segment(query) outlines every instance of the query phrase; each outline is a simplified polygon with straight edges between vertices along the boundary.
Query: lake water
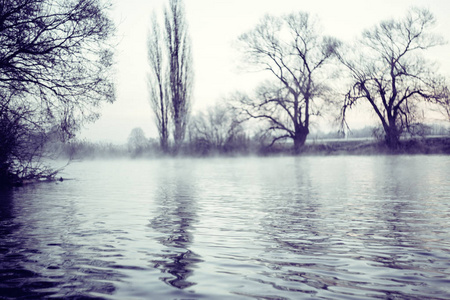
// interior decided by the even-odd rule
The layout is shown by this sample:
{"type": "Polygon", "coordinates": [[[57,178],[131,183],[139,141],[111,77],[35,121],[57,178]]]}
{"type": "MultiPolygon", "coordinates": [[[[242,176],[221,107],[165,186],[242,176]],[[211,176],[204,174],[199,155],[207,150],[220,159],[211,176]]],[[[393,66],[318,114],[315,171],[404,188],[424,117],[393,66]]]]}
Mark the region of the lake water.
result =
{"type": "Polygon", "coordinates": [[[73,180],[32,185],[0,193],[0,299],[35,299],[40,298],[89,299],[450,299],[450,156],[330,156],[313,157],[237,158],[87,161],[70,164],[62,175],[73,180]]]}

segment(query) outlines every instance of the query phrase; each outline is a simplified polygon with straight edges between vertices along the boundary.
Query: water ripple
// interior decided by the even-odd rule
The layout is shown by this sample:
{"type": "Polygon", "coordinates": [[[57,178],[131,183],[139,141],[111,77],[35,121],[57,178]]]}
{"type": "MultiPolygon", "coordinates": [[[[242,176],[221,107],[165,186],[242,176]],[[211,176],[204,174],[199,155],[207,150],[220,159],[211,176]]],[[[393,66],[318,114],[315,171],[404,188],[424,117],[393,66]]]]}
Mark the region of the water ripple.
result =
{"type": "Polygon", "coordinates": [[[243,299],[450,299],[450,229],[448,225],[450,214],[450,158],[446,156],[398,156],[362,157],[303,157],[220,159],[195,160],[177,159],[138,161],[106,161],[88,162],[72,165],[67,171],[74,180],[56,184],[35,185],[0,193],[0,299],[28,298],[85,299],[243,299]]]}

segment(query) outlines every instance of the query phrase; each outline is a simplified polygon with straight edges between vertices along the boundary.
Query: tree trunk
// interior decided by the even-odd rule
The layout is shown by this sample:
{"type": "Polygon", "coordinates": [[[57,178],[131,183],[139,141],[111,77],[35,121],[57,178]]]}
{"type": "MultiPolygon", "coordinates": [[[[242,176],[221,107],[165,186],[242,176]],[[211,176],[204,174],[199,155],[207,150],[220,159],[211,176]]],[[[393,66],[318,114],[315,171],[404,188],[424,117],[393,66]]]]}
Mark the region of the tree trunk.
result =
{"type": "Polygon", "coordinates": [[[161,149],[164,154],[167,154],[169,150],[168,139],[167,133],[166,135],[161,136],[160,139],[160,145],[161,149]]]}
{"type": "Polygon", "coordinates": [[[386,144],[390,149],[395,150],[399,148],[400,144],[400,132],[395,124],[395,122],[390,122],[389,126],[384,127],[385,133],[385,140],[386,144]]]}
{"type": "Polygon", "coordinates": [[[182,125],[181,115],[178,115],[174,117],[175,128],[174,129],[174,145],[173,154],[178,154],[181,148],[182,144],[184,140],[184,129],[182,125]]]}
{"type": "Polygon", "coordinates": [[[309,134],[309,132],[308,128],[303,127],[299,129],[296,132],[295,136],[293,137],[294,143],[294,149],[293,149],[295,153],[299,153],[304,145],[308,134],[309,134]]]}

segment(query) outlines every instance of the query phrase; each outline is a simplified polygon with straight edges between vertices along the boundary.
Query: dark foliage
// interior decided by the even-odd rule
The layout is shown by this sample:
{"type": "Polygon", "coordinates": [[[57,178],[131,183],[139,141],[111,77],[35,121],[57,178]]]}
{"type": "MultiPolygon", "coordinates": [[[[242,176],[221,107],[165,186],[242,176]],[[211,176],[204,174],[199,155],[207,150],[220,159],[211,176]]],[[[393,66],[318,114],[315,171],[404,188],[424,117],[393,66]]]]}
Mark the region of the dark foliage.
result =
{"type": "Polygon", "coordinates": [[[99,0],[0,0],[0,120],[1,124],[0,137],[0,175],[2,182],[36,178],[51,178],[55,172],[44,166],[45,154],[45,144],[55,138],[67,140],[73,137],[83,122],[95,120],[98,116],[97,109],[102,102],[114,102],[113,84],[110,80],[110,71],[112,64],[112,50],[109,39],[113,31],[113,26],[106,13],[108,7],[99,0]]]}

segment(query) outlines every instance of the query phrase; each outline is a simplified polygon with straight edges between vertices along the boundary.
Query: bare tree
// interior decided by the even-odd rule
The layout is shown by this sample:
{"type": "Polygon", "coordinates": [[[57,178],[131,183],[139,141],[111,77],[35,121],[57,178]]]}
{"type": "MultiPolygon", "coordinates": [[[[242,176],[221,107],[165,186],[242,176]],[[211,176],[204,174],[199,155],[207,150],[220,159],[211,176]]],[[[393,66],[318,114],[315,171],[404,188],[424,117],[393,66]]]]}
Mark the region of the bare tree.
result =
{"type": "Polygon", "coordinates": [[[145,149],[149,147],[149,142],[147,138],[146,139],[145,134],[142,128],[138,127],[137,128],[133,128],[128,137],[128,143],[127,141],[128,150],[131,154],[133,156],[137,156],[142,154],[145,149]]]}
{"type": "Polygon", "coordinates": [[[11,178],[25,178],[47,176],[51,173],[42,174],[41,162],[42,150],[50,132],[58,131],[62,139],[72,138],[83,122],[95,120],[98,116],[97,109],[102,102],[113,102],[115,97],[110,75],[110,68],[112,64],[112,49],[109,40],[114,28],[106,13],[108,7],[99,0],[5,0],[0,2],[0,117],[3,127],[2,134],[7,138],[0,140],[2,172],[1,176],[11,178]]]}
{"type": "Polygon", "coordinates": [[[218,105],[207,108],[206,112],[201,112],[194,116],[190,124],[190,135],[191,143],[197,144],[193,146],[200,147],[199,143],[204,148],[217,151],[224,152],[228,150],[233,150],[230,148],[237,148],[235,144],[244,135],[242,126],[233,113],[234,111],[224,105],[218,105]]]}
{"type": "Polygon", "coordinates": [[[443,91],[443,96],[438,102],[438,111],[440,111],[443,116],[450,122],[450,93],[449,88],[450,87],[446,86],[443,91]]]}
{"type": "Polygon", "coordinates": [[[160,146],[163,152],[167,153],[169,149],[169,103],[168,70],[164,56],[164,41],[155,13],[152,18],[152,28],[148,38],[148,57],[150,68],[150,72],[148,78],[148,84],[150,96],[150,104],[156,119],[156,125],[158,130],[160,142],[160,146]]]}
{"type": "Polygon", "coordinates": [[[169,8],[165,10],[165,35],[168,53],[169,67],[169,94],[171,105],[171,110],[174,129],[173,135],[174,141],[174,153],[178,152],[184,140],[191,106],[191,95],[193,80],[193,73],[191,47],[187,24],[185,17],[184,5],[182,0],[169,0],[169,8]]]}
{"type": "Polygon", "coordinates": [[[164,13],[164,29],[162,33],[155,14],[153,15],[152,26],[152,30],[149,35],[148,50],[148,55],[151,71],[149,78],[150,101],[154,113],[156,117],[156,122],[160,137],[160,143],[161,147],[164,152],[168,152],[169,126],[169,122],[168,113],[170,112],[173,130],[174,150],[174,154],[178,152],[184,140],[191,106],[191,94],[193,79],[192,59],[190,39],[188,33],[188,27],[185,18],[184,3],[180,0],[169,0],[169,4],[164,13]]]}
{"type": "Polygon", "coordinates": [[[318,106],[320,99],[324,100],[330,89],[326,81],[330,79],[325,73],[327,64],[334,56],[340,44],[336,39],[320,35],[317,22],[308,13],[301,12],[280,17],[266,15],[254,29],[240,36],[239,40],[247,62],[270,74],[274,80],[264,83],[257,91],[254,99],[247,96],[241,97],[241,105],[246,114],[250,117],[264,120],[268,123],[268,130],[274,133],[272,144],[278,140],[288,138],[293,140],[295,152],[299,150],[303,145],[309,133],[310,117],[320,113],[318,106]]]}
{"type": "Polygon", "coordinates": [[[412,130],[418,122],[422,103],[442,103],[445,99],[445,79],[436,74],[436,66],[422,58],[426,49],[443,44],[443,39],[431,33],[435,20],[433,14],[425,9],[411,8],[403,19],[384,21],[369,30],[364,31],[362,37],[354,47],[352,52],[350,48],[341,56],[341,60],[350,72],[351,80],[351,86],[346,95],[342,111],[342,120],[345,127],[345,116],[348,109],[363,101],[367,101],[381,122],[383,129],[387,146],[393,149],[398,148],[400,144],[400,138],[403,132],[412,130]]]}

